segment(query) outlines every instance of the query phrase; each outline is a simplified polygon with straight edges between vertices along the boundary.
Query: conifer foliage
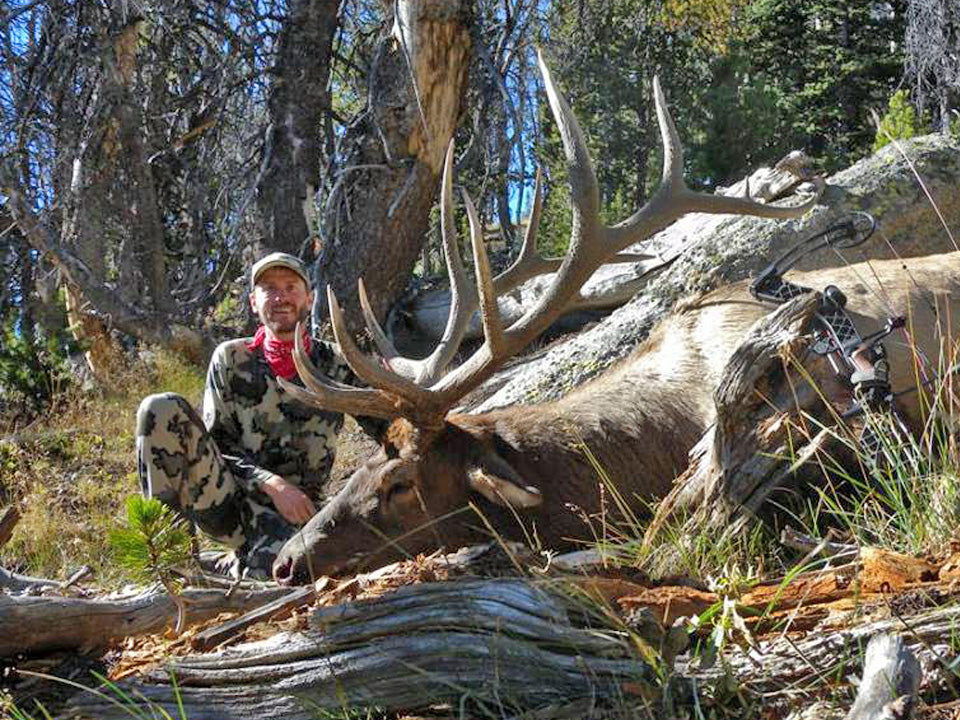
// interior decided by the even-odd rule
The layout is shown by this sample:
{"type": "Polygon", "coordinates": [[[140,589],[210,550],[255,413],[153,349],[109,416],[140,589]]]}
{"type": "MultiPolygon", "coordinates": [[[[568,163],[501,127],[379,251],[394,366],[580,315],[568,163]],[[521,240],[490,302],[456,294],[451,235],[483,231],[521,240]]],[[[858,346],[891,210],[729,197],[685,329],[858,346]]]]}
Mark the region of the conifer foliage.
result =
{"type": "Polygon", "coordinates": [[[156,499],[135,495],[126,499],[127,527],[114,530],[110,534],[110,543],[116,554],[117,562],[133,575],[134,579],[145,584],[159,582],[169,594],[179,610],[175,632],[179,634],[183,627],[185,615],[185,603],[181,596],[182,581],[178,571],[191,561],[191,539],[182,520],[178,519],[171,509],[156,499]]]}

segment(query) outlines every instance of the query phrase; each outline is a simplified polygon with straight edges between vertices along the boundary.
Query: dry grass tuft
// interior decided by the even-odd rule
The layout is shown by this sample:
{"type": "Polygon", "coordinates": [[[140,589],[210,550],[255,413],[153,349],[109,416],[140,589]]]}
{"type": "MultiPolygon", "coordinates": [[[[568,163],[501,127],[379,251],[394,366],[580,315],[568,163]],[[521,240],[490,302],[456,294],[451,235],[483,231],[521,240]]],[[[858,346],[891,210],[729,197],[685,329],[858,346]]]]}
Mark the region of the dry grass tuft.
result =
{"type": "Polygon", "coordinates": [[[105,538],[122,517],[124,497],[138,491],[134,450],[136,410],[142,397],[158,391],[176,391],[197,404],[202,397],[203,371],[168,352],[144,353],[145,359],[119,371],[108,388],[89,391],[74,389],[58,397],[54,405],[28,426],[13,433],[0,417],[0,506],[18,505],[23,515],[9,543],[0,552],[0,566],[26,574],[63,579],[82,564],[90,565],[101,585],[123,579],[111,556],[105,538]]]}

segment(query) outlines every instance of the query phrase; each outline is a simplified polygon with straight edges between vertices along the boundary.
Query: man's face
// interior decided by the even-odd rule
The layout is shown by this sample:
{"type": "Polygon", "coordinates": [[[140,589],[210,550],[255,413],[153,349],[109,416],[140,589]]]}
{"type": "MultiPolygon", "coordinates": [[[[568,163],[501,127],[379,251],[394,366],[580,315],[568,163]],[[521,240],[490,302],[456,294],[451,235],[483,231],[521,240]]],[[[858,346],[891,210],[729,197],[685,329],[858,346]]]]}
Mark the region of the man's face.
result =
{"type": "Polygon", "coordinates": [[[307,288],[302,278],[296,272],[284,267],[271,267],[258,275],[254,290],[249,296],[252,310],[256,313],[263,325],[275,336],[283,340],[289,340],[293,338],[297,322],[306,319],[310,311],[312,300],[312,293],[307,288]]]}

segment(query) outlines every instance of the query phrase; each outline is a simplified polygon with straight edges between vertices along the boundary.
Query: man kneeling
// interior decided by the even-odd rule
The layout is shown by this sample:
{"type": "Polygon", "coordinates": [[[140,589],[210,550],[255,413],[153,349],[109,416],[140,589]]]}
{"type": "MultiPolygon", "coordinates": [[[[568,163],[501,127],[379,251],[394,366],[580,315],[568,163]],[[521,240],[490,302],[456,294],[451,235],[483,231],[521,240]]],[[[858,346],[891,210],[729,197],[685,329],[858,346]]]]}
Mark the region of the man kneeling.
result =
{"type": "MultiPolygon", "coordinates": [[[[233,549],[236,563],[231,571],[258,578],[269,578],[273,561],[285,541],[315,514],[316,506],[304,489],[316,491],[327,481],[344,416],[304,405],[291,398],[278,384],[277,377],[299,382],[292,358],[296,325],[307,318],[313,301],[305,266],[298,258],[284,253],[272,253],[252,265],[250,303],[261,324],[254,337],[225,341],[215,350],[207,373],[202,418],[184,398],[171,392],[148,396],[140,405],[137,421],[138,472],[143,495],[159,499],[186,517],[209,536],[233,549]]],[[[303,340],[315,365],[330,378],[350,383],[354,377],[333,344],[310,338],[304,329],[303,340]]]]}

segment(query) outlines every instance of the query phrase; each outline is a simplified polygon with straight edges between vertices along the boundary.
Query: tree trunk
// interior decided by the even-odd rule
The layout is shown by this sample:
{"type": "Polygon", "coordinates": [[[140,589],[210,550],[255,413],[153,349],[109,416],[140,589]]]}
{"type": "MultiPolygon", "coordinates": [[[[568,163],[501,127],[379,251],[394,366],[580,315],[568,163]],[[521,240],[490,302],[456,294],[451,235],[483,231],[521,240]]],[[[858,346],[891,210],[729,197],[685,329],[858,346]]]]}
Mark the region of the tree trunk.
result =
{"type": "MultiPolygon", "coordinates": [[[[125,197],[124,216],[130,230],[124,244],[130,244],[136,272],[125,280],[122,273],[120,287],[130,293],[124,296],[134,302],[143,294],[153,311],[162,314],[172,310],[172,302],[168,290],[165,263],[164,241],[165,235],[158,205],[156,189],[143,142],[143,119],[134,88],[138,63],[137,48],[139,43],[141,18],[123,19],[124,9],[120,5],[112,14],[112,21],[120,27],[110,34],[103,56],[104,78],[103,90],[112,101],[111,115],[115,122],[106,133],[108,137],[114,133],[119,152],[114,159],[119,164],[117,177],[126,181],[126,187],[121,190],[125,197]]],[[[128,272],[131,268],[121,267],[121,273],[128,272]]]]}
{"type": "Polygon", "coordinates": [[[20,238],[15,238],[12,245],[17,248],[20,266],[19,289],[21,299],[20,306],[19,328],[24,341],[32,345],[35,341],[35,306],[32,300],[35,287],[35,270],[33,261],[30,255],[29,245],[20,238]]]}
{"type": "Polygon", "coordinates": [[[103,318],[112,314],[89,294],[90,286],[104,287],[106,278],[107,234],[104,219],[110,212],[110,197],[121,198],[123,222],[127,229],[119,264],[118,296],[133,306],[148,307],[156,314],[168,313],[173,307],[168,290],[165,262],[165,234],[160,215],[155,185],[143,141],[143,119],[135,92],[141,19],[124,17],[121,9],[112,14],[112,27],[105,35],[101,56],[103,72],[100,88],[107,108],[93,118],[99,129],[97,147],[88,152],[83,148],[64,171],[61,191],[66,209],[60,244],[82,264],[89,280],[80,283],[75,273],[61,273],[66,290],[67,317],[72,335],[84,349],[87,363],[96,378],[103,382],[113,374],[118,353],[103,318]]]}
{"type": "Polygon", "coordinates": [[[279,51],[273,74],[268,105],[270,124],[267,130],[266,155],[257,189],[257,199],[262,227],[261,252],[271,249],[298,255],[310,235],[317,231],[313,217],[313,193],[319,183],[321,128],[324,112],[330,109],[329,81],[333,40],[338,24],[339,0],[296,0],[290,3],[279,41],[279,51]]]}
{"type": "MultiPolygon", "coordinates": [[[[380,320],[405,287],[428,230],[430,209],[437,191],[443,158],[458,121],[470,57],[469,4],[461,1],[398,0],[393,35],[380,41],[371,72],[369,108],[344,137],[346,163],[338,171],[327,201],[324,219],[325,235],[316,267],[316,288],[331,286],[343,304],[349,324],[356,329],[363,322],[356,296],[357,280],[362,276],[371,292],[371,304],[380,320]]],[[[315,324],[325,319],[327,312],[325,292],[317,292],[313,312],[315,324]]]]}
{"type": "MultiPolygon", "coordinates": [[[[106,279],[104,218],[106,207],[104,200],[111,192],[110,183],[114,181],[118,160],[104,147],[103,156],[109,161],[93,172],[88,185],[81,158],[77,158],[70,169],[69,176],[62,185],[67,220],[61,228],[61,244],[75,252],[78,260],[82,262],[95,282],[102,284],[106,279]]],[[[114,369],[113,361],[118,354],[101,317],[87,305],[81,288],[74,282],[70,282],[65,274],[61,274],[61,281],[66,291],[65,306],[68,326],[73,337],[83,349],[87,364],[94,377],[102,381],[109,377],[114,369]]],[[[104,146],[111,146],[115,155],[116,143],[103,142],[104,146]]],[[[123,272],[131,272],[133,263],[128,266],[123,272]]],[[[125,288],[136,285],[131,281],[125,288]]]]}
{"type": "Polygon", "coordinates": [[[66,282],[66,314],[71,334],[83,350],[83,354],[89,369],[99,382],[104,382],[111,376],[116,367],[116,360],[120,357],[117,348],[111,339],[102,320],[86,306],[82,292],[76,284],[66,282]]]}

